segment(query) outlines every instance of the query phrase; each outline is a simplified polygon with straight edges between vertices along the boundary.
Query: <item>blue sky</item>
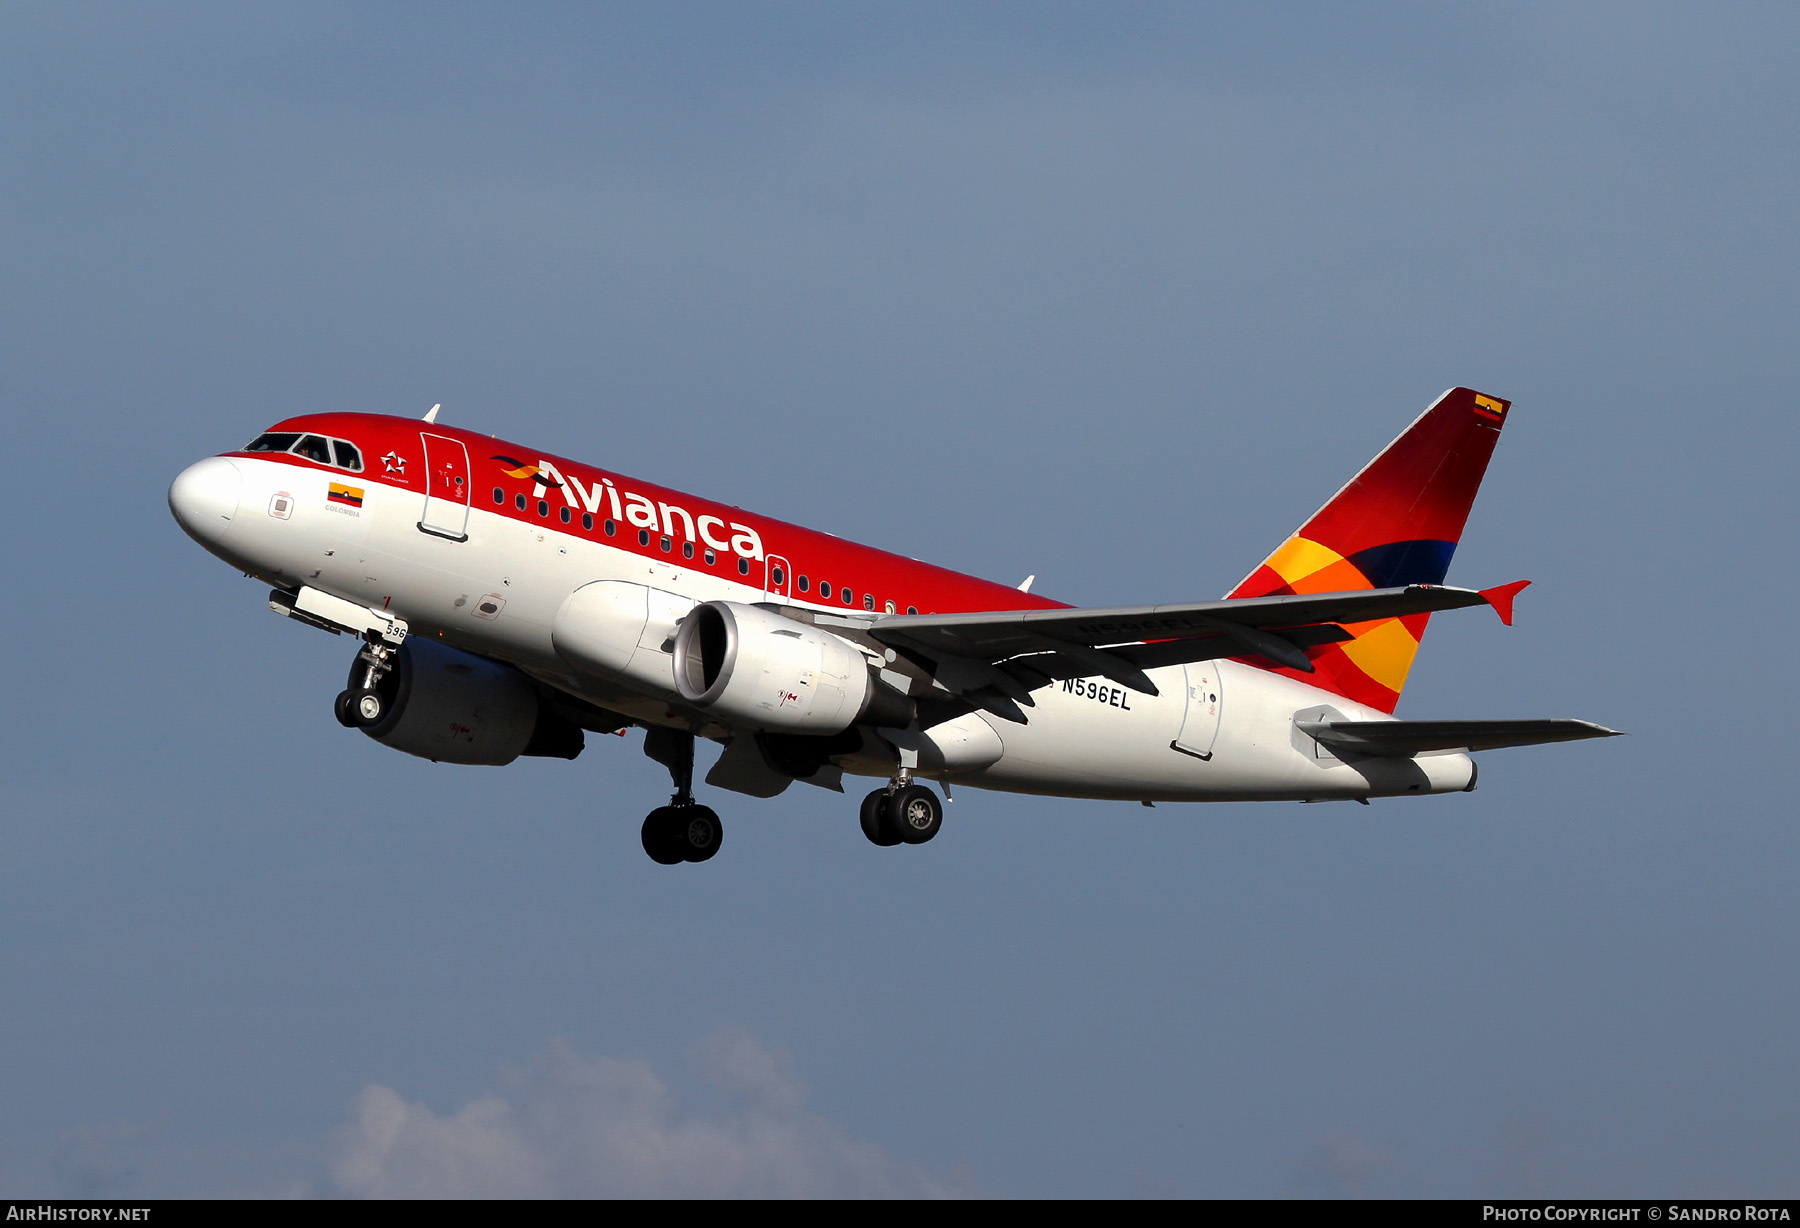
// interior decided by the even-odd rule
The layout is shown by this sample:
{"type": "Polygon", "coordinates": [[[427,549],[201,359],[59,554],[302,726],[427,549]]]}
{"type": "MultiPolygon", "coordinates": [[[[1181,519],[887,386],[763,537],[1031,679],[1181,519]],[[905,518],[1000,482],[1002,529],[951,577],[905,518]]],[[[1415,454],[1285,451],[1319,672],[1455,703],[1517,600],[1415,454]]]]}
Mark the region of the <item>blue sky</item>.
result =
{"type": "Polygon", "coordinates": [[[4,493],[12,568],[0,920],[0,1194],[815,1193],[1044,1195],[1796,1195],[1800,933],[1784,719],[1795,677],[1774,616],[1793,605],[1795,225],[1796,13],[1785,6],[272,6],[12,5],[0,14],[0,407],[19,463],[4,493]],[[330,720],[350,647],[266,614],[262,591],[189,543],[163,505],[173,474],[294,411],[422,412],[823,529],[1084,604],[1211,598],[1224,591],[1446,386],[1506,395],[1516,406],[1449,578],[1468,585],[1533,578],[1510,631],[1476,612],[1433,620],[1401,716],[1584,716],[1631,738],[1484,755],[1479,793],[1382,805],[1137,807],[959,792],[937,842],[896,856],[865,844],[849,798],[800,787],[771,802],[719,795],[727,846],[706,867],[657,868],[638,849],[637,822],[668,786],[632,737],[595,739],[581,760],[455,770],[392,754],[330,720]]]}

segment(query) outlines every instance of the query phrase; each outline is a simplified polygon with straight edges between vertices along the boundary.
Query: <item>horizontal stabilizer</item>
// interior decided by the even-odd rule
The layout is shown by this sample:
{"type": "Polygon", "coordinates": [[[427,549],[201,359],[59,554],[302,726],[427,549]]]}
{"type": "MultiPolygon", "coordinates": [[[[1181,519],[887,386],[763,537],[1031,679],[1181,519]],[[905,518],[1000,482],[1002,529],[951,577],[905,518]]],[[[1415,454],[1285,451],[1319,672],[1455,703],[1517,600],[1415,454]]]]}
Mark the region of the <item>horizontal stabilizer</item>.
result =
{"type": "Polygon", "coordinates": [[[1603,737],[1619,736],[1620,731],[1576,719],[1553,718],[1549,719],[1462,721],[1298,721],[1295,727],[1332,750],[1356,754],[1393,757],[1410,757],[1420,754],[1475,751],[1603,737]]]}

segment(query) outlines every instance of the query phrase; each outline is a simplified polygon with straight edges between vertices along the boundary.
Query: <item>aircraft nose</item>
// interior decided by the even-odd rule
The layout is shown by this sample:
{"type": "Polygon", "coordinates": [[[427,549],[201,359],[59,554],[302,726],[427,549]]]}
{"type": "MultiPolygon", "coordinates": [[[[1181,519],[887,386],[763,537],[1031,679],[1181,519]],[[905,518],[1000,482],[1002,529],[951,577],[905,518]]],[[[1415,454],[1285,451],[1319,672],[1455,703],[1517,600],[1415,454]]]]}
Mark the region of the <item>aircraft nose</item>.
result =
{"type": "Polygon", "coordinates": [[[222,538],[237,513],[243,479],[240,469],[226,458],[212,457],[193,464],[179,474],[170,487],[168,501],[172,514],[187,533],[203,544],[215,543],[222,538]]]}

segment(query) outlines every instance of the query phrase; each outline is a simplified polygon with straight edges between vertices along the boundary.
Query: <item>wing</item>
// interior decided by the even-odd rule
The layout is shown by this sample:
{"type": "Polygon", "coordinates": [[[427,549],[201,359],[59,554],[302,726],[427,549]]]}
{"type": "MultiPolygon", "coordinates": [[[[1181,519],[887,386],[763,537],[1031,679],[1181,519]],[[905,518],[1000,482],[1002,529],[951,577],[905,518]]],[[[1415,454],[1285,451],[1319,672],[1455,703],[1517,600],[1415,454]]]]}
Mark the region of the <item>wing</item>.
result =
{"type": "MultiPolygon", "coordinates": [[[[1260,655],[1308,673],[1313,668],[1301,648],[1349,638],[1339,625],[1488,604],[1489,597],[1478,591],[1438,585],[1417,585],[1400,588],[1324,594],[1293,594],[1269,597],[1154,606],[1055,609],[879,617],[867,625],[869,634],[892,647],[988,662],[1041,653],[1065,653],[1084,666],[1098,663],[1093,656],[1100,651],[1138,669],[1238,655],[1260,655]]],[[[1135,689],[1155,694],[1147,680],[1135,689]]],[[[1106,671],[1089,668],[1083,676],[1106,671]]]]}
{"type": "Polygon", "coordinates": [[[947,690],[1007,719],[1023,721],[1017,706],[1034,706],[1030,691],[1064,678],[1102,676],[1146,695],[1159,693],[1144,671],[1154,668],[1225,657],[1259,656],[1302,672],[1314,672],[1305,648],[1352,638],[1342,625],[1489,604],[1509,616],[1510,600],[1502,610],[1497,589],[1479,591],[1440,585],[1412,585],[1407,587],[1322,594],[1299,594],[1169,605],[878,616],[872,620],[821,618],[854,627],[924,667],[947,690]]]}
{"type": "Polygon", "coordinates": [[[1386,757],[1406,757],[1437,752],[1474,751],[1621,735],[1619,731],[1576,719],[1528,719],[1522,720],[1430,721],[1353,721],[1295,722],[1298,729],[1335,751],[1386,757]]]}

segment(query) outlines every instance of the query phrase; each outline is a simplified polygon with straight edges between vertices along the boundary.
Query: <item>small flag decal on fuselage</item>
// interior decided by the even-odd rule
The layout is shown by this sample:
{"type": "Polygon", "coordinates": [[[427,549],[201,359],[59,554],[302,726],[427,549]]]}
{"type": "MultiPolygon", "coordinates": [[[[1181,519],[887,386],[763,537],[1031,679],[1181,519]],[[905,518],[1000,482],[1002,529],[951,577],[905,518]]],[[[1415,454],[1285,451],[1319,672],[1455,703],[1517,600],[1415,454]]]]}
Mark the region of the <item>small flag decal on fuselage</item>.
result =
{"type": "Polygon", "coordinates": [[[328,493],[328,502],[360,509],[363,505],[364,489],[333,482],[329,484],[328,493]]]}

